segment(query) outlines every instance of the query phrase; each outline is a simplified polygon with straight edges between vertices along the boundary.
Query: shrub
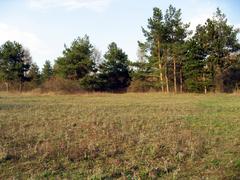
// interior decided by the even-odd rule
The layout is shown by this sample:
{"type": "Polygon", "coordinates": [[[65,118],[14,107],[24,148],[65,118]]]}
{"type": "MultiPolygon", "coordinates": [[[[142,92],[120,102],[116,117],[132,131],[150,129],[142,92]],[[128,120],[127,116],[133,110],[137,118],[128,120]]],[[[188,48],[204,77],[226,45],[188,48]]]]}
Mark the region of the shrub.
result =
{"type": "Polygon", "coordinates": [[[146,81],[139,80],[135,80],[133,81],[132,81],[128,89],[128,92],[145,92],[154,91],[158,91],[159,89],[159,88],[153,85],[153,83],[146,81]]]}
{"type": "Polygon", "coordinates": [[[83,90],[80,85],[78,81],[68,80],[56,77],[54,77],[45,82],[41,87],[42,92],[59,92],[70,93],[83,92],[83,90]]]}
{"type": "Polygon", "coordinates": [[[90,76],[86,76],[80,80],[80,84],[83,89],[87,91],[102,91],[103,89],[103,81],[102,83],[101,79],[94,75],[92,76],[88,75],[90,76]]]}

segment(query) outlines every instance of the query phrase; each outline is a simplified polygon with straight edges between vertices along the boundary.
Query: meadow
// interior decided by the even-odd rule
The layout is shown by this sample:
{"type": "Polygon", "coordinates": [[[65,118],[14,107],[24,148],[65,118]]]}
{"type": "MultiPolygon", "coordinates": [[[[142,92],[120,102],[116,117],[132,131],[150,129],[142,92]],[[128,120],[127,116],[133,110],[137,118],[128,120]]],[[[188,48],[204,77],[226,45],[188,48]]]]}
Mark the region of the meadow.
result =
{"type": "Polygon", "coordinates": [[[177,95],[171,94],[152,93],[140,94],[135,93],[121,94],[94,94],[72,95],[54,95],[12,94],[0,93],[0,179],[132,179],[240,179],[240,96],[232,94],[211,94],[207,95],[193,94],[181,94],[177,95]]]}

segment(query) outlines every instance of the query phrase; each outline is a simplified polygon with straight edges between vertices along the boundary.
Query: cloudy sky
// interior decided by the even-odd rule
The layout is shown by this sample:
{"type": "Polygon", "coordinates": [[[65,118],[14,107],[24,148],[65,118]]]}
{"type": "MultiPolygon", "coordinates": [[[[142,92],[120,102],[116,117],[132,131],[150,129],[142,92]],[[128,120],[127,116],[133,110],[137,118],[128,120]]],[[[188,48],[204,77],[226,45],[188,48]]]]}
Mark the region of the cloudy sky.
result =
{"type": "Polygon", "coordinates": [[[183,20],[191,23],[191,28],[194,28],[197,24],[202,23],[215,12],[216,8],[220,7],[227,16],[230,23],[240,28],[240,0],[0,0],[0,45],[9,40],[15,40],[21,43],[30,50],[34,61],[41,67],[46,59],[53,61],[61,54],[65,43],[69,45],[76,37],[88,34],[92,43],[103,53],[106,51],[108,44],[114,41],[128,54],[130,59],[134,60],[137,56],[137,41],[144,39],[141,30],[141,26],[146,26],[147,20],[152,14],[152,8],[156,6],[164,10],[171,4],[178,8],[182,8],[183,20]]]}

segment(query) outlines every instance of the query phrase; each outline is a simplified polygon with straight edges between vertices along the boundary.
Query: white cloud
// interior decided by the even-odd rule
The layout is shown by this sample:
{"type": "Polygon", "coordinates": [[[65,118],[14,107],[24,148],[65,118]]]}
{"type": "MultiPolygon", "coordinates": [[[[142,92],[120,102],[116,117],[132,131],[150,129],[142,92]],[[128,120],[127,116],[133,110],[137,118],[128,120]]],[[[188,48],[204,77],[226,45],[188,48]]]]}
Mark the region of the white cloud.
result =
{"type": "Polygon", "coordinates": [[[13,26],[3,23],[0,22],[0,35],[1,33],[0,40],[0,44],[2,44],[9,40],[12,41],[16,41],[22,44],[25,48],[29,49],[34,61],[41,61],[41,59],[49,54],[49,51],[41,40],[33,33],[25,31],[13,26]]]}
{"type": "Polygon", "coordinates": [[[216,10],[217,6],[215,2],[215,1],[204,2],[206,3],[204,4],[197,4],[198,0],[191,0],[189,1],[194,4],[191,4],[194,6],[192,11],[189,15],[188,13],[187,21],[192,23],[191,24],[190,29],[193,30],[195,30],[196,26],[200,24],[204,24],[208,18],[211,18],[216,10]]]}
{"type": "Polygon", "coordinates": [[[63,8],[65,8],[69,10],[75,9],[84,8],[92,9],[97,11],[101,11],[107,7],[110,3],[111,0],[27,0],[27,1],[31,7],[43,9],[54,8],[58,7],[63,8]]]}

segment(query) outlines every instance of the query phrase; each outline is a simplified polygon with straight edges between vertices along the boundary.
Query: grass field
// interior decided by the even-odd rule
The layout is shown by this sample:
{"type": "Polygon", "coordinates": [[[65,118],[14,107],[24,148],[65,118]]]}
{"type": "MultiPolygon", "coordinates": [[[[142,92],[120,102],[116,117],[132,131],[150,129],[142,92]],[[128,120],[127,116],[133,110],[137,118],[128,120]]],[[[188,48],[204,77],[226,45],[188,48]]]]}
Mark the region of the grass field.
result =
{"type": "Polygon", "coordinates": [[[194,94],[168,95],[155,93],[149,94],[121,94],[115,95],[109,94],[73,95],[17,95],[0,93],[0,179],[6,179],[10,178],[21,179],[31,178],[38,179],[63,179],[113,179],[117,178],[124,179],[216,179],[240,179],[240,95],[198,95],[194,94]]]}

